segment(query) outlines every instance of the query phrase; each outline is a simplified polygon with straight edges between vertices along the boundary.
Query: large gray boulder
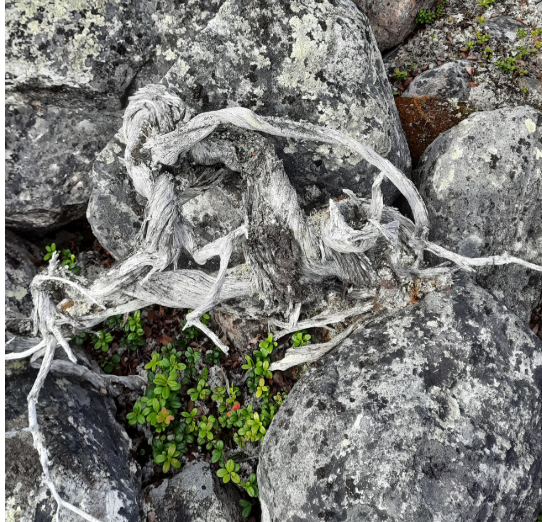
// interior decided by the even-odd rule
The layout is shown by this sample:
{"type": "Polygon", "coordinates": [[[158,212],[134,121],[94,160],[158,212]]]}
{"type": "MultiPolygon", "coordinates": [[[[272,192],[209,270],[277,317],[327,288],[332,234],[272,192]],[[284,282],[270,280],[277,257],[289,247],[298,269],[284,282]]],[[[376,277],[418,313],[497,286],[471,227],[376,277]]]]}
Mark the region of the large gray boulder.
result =
{"type": "Polygon", "coordinates": [[[5,327],[10,331],[24,334],[32,330],[30,318],[33,306],[29,285],[37,272],[36,264],[41,260],[40,251],[36,246],[26,241],[7,229],[5,238],[5,327]]]}
{"type": "Polygon", "coordinates": [[[6,106],[7,121],[6,126],[6,222],[13,228],[38,232],[48,231],[84,215],[90,192],[89,174],[97,152],[101,150],[120,126],[127,97],[135,87],[161,79],[174,61],[177,41],[180,36],[194,35],[204,26],[218,8],[218,3],[210,0],[131,2],[127,0],[96,2],[84,0],[76,3],[42,2],[39,6],[26,2],[7,2],[6,7],[6,67],[8,98],[6,106]]]}
{"type": "Polygon", "coordinates": [[[187,464],[183,467],[180,473],[155,485],[151,486],[145,490],[146,498],[150,499],[149,511],[154,515],[152,519],[158,522],[240,522],[239,494],[231,483],[226,486],[220,484],[215,472],[207,461],[195,461],[187,464]]]}
{"type": "Polygon", "coordinates": [[[534,522],[542,507],[542,343],[498,300],[463,276],[447,291],[430,293],[418,304],[399,311],[396,315],[380,317],[366,325],[303,375],[275,417],[264,440],[257,474],[264,522],[316,521],[427,521],[534,522]]]}
{"type": "MultiPolygon", "coordinates": [[[[414,177],[428,209],[431,226],[430,239],[469,258],[507,253],[540,265],[542,260],[542,113],[530,107],[518,107],[474,114],[435,140],[425,152],[415,173],[414,177]]],[[[478,282],[502,301],[524,321],[528,322],[532,310],[537,303],[542,289],[542,274],[516,265],[510,265],[503,267],[478,269],[478,282]]]]}
{"type": "MultiPolygon", "coordinates": [[[[50,464],[51,477],[61,497],[99,520],[115,522],[132,522],[141,520],[142,499],[139,468],[130,455],[131,442],[125,431],[115,420],[114,409],[108,397],[71,377],[59,377],[50,373],[40,393],[37,409],[38,421],[46,442],[50,464]]],[[[6,520],[46,521],[53,520],[57,505],[42,478],[42,468],[29,431],[20,431],[28,426],[27,396],[38,372],[34,370],[21,370],[27,366],[16,361],[8,364],[6,370],[6,520]]],[[[83,518],[71,513],[63,512],[62,520],[83,522],[83,518]]]]}
{"type": "MultiPolygon", "coordinates": [[[[262,115],[302,120],[340,130],[369,145],[406,173],[410,173],[410,155],[381,58],[368,20],[350,0],[331,3],[302,0],[294,3],[284,0],[258,0],[250,3],[240,0],[227,0],[205,29],[192,38],[179,38],[177,45],[178,58],[161,82],[178,94],[194,113],[238,106],[247,107],[262,115]]],[[[282,161],[303,205],[307,210],[326,203],[330,197],[340,196],[344,187],[368,194],[377,171],[359,158],[344,150],[332,150],[326,145],[275,139],[277,154],[282,161]]],[[[127,196],[120,194],[130,184],[122,162],[124,146],[118,136],[97,160],[93,173],[94,188],[88,216],[96,236],[100,238],[98,227],[107,229],[120,201],[124,223],[118,233],[127,241],[138,229],[138,219],[129,219],[129,214],[142,215],[138,206],[124,207],[127,196]]],[[[387,182],[383,187],[386,201],[391,202],[398,192],[387,182]]],[[[111,241],[103,245],[111,252],[120,251],[123,247],[111,241]]],[[[130,197],[127,206],[138,203],[130,197]]]]}
{"type": "Polygon", "coordinates": [[[63,100],[54,95],[37,100],[28,94],[13,93],[8,96],[6,107],[6,225],[22,231],[45,232],[67,223],[84,215],[90,191],[90,171],[96,155],[106,144],[112,133],[122,120],[121,111],[110,109],[106,103],[102,106],[95,100],[90,101],[82,100],[72,106],[73,99],[63,100]]]}

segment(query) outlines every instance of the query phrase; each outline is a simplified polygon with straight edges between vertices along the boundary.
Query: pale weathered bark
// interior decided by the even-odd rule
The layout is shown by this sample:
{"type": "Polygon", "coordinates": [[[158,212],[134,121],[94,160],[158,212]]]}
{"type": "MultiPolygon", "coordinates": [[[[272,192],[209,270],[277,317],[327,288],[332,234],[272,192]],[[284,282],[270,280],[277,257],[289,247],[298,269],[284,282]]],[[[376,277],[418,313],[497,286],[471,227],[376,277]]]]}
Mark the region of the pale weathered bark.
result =
{"type": "MultiPolygon", "coordinates": [[[[126,143],[125,164],[136,191],[147,201],[139,245],[132,255],[90,284],[72,275],[59,276],[56,256],[51,261],[48,275],[37,275],[32,284],[35,327],[43,339],[39,349],[45,348],[38,378],[29,396],[29,424],[49,486],[59,505],[94,520],[60,499],[49,477],[47,454],[35,415],[35,404],[44,379],[52,367],[56,344],[60,344],[74,365],[76,360],[60,328],[62,324],[75,329],[91,328],[109,316],[129,312],[154,303],[170,307],[194,309],[187,315],[186,327],[198,326],[226,353],[229,349],[199,318],[223,301],[235,302],[253,318],[268,320],[281,329],[279,336],[299,329],[326,325],[354,318],[351,325],[328,343],[289,350],[285,359],[272,365],[275,370],[319,359],[359,326],[374,307],[382,268],[391,269],[402,285],[417,279],[439,278],[459,269],[474,271],[473,267],[513,263],[541,271],[541,267],[507,255],[469,259],[427,241],[429,222],[425,206],[413,183],[389,161],[380,157],[375,151],[340,132],[314,125],[258,116],[248,109],[236,107],[193,116],[180,99],[161,85],[150,85],[140,90],[131,100],[123,120],[126,143]],[[329,202],[329,207],[308,217],[300,207],[296,193],[272,147],[262,134],[320,142],[349,149],[382,171],[373,184],[370,201],[345,190],[346,199],[329,202]],[[199,179],[176,177],[162,167],[174,165],[186,153],[198,165],[222,164],[239,175],[244,184],[245,223],[225,236],[199,248],[190,225],[183,218],[183,205],[219,182],[224,171],[209,171],[199,179]],[[392,208],[384,206],[381,185],[390,181],[402,192],[412,209],[413,222],[392,208]],[[182,248],[200,265],[214,257],[220,257],[220,270],[213,276],[199,270],[176,269],[182,248]],[[61,315],[50,299],[52,288],[63,289],[75,304],[61,315]],[[422,268],[423,252],[428,251],[452,262],[452,266],[422,268]],[[234,246],[241,245],[246,263],[232,268],[228,268],[234,246]],[[219,128],[234,128],[231,138],[209,137],[219,128]],[[343,286],[342,296],[329,291],[337,288],[337,281],[343,286]],[[358,220],[346,220],[345,213],[356,213],[358,220]]],[[[64,371],[75,371],[68,363],[55,364],[64,371]]]]}

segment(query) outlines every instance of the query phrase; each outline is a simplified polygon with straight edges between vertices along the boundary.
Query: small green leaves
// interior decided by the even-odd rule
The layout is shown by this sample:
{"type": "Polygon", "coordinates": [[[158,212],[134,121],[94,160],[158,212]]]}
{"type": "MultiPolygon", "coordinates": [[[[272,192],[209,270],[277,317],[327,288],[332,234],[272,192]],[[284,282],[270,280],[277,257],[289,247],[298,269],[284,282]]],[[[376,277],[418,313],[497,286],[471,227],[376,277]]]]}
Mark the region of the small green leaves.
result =
{"type": "Polygon", "coordinates": [[[227,462],[224,468],[219,469],[217,472],[217,476],[222,479],[224,483],[228,483],[230,480],[236,484],[240,484],[240,478],[237,473],[241,467],[231,459],[227,461],[227,462]]]}
{"type": "Polygon", "coordinates": [[[46,252],[47,252],[43,259],[46,261],[47,261],[51,258],[53,254],[56,250],[56,244],[54,243],[53,242],[50,246],[46,246],[46,252]]]}
{"type": "Polygon", "coordinates": [[[96,339],[94,346],[96,350],[100,349],[104,352],[107,352],[109,348],[109,343],[111,343],[113,339],[110,333],[106,333],[102,330],[99,330],[95,337],[96,339]]]}
{"type": "Polygon", "coordinates": [[[416,17],[416,23],[421,24],[429,24],[433,23],[436,17],[436,14],[427,9],[421,9],[418,13],[416,17]]]}
{"type": "Polygon", "coordinates": [[[241,499],[239,503],[242,509],[242,517],[244,518],[248,518],[251,512],[252,506],[251,502],[247,500],[241,499]]]}
{"type": "Polygon", "coordinates": [[[127,415],[127,419],[129,420],[129,424],[131,425],[135,425],[137,423],[141,424],[145,424],[145,418],[143,414],[142,413],[142,404],[139,400],[134,404],[133,411],[127,415]]]}
{"type": "Polygon", "coordinates": [[[298,332],[292,335],[292,346],[294,347],[305,346],[310,343],[309,342],[311,338],[311,336],[304,331],[300,332],[298,332]]]}
{"type": "Polygon", "coordinates": [[[269,387],[265,386],[265,382],[263,378],[262,377],[259,381],[258,386],[256,393],[256,397],[259,398],[263,395],[267,395],[269,391],[269,387]]]}
{"type": "Polygon", "coordinates": [[[163,464],[162,469],[164,473],[168,472],[171,466],[175,468],[180,468],[181,464],[177,458],[181,452],[176,447],[175,443],[169,443],[169,445],[162,451],[160,453],[156,452],[154,458],[154,462],[157,464],[163,464]]]}
{"type": "Polygon", "coordinates": [[[151,361],[145,365],[145,369],[150,369],[154,372],[156,372],[156,368],[158,365],[161,359],[159,354],[155,351],[153,351],[151,361]]]}

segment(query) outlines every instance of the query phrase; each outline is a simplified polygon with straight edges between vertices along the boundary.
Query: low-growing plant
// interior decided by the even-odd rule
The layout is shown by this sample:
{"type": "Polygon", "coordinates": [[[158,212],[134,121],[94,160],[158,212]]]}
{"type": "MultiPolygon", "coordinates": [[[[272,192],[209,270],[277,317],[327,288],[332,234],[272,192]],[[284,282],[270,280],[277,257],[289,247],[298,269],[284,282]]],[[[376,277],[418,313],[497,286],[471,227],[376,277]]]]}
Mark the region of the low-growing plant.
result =
{"type": "Polygon", "coordinates": [[[416,17],[416,23],[421,24],[429,24],[433,23],[436,17],[436,14],[431,11],[427,9],[421,9],[418,13],[416,17]]]}
{"type": "Polygon", "coordinates": [[[269,391],[269,387],[265,385],[265,380],[262,378],[260,378],[257,388],[256,393],[256,397],[259,398],[267,395],[269,391]]]}
{"type": "Polygon", "coordinates": [[[88,334],[85,332],[81,332],[71,337],[73,342],[74,341],[77,346],[82,346],[88,338],[88,334]]]}
{"type": "Polygon", "coordinates": [[[517,60],[518,59],[513,57],[509,57],[507,58],[503,58],[503,59],[496,62],[496,66],[501,70],[508,73],[513,74],[519,68],[516,64],[517,60]]]}
{"type": "Polygon", "coordinates": [[[217,476],[222,479],[224,483],[230,482],[230,480],[236,484],[239,484],[240,480],[238,473],[240,466],[230,459],[223,465],[221,462],[221,468],[217,472],[217,476]]]}
{"type": "Polygon", "coordinates": [[[518,39],[523,39],[527,36],[527,32],[525,29],[521,28],[519,28],[517,32],[518,39]]]}
{"type": "Polygon", "coordinates": [[[495,0],[478,0],[478,5],[486,8],[486,9],[490,7],[491,5],[495,3],[495,0]]]}
{"type": "Polygon", "coordinates": [[[55,251],[56,253],[56,245],[57,244],[53,243],[50,245],[45,247],[46,249],[46,253],[43,259],[46,261],[48,261],[52,256],[55,251]]]}
{"type": "Polygon", "coordinates": [[[101,365],[105,373],[109,374],[116,370],[120,368],[119,362],[120,364],[121,356],[118,354],[113,354],[110,359],[106,359],[101,365]]]}
{"type": "Polygon", "coordinates": [[[407,79],[408,75],[408,72],[404,71],[400,71],[397,67],[397,69],[395,69],[394,74],[395,80],[399,82],[402,82],[407,79]]]}
{"type": "Polygon", "coordinates": [[[103,352],[107,352],[109,349],[109,345],[113,339],[112,335],[103,331],[104,330],[99,330],[95,336],[95,340],[94,347],[97,350],[101,349],[103,352]]]}
{"type": "Polygon", "coordinates": [[[478,44],[483,46],[484,45],[489,41],[491,37],[490,34],[486,33],[481,32],[483,31],[478,31],[476,34],[478,44]]]}
{"type": "Polygon", "coordinates": [[[130,350],[135,351],[140,346],[145,345],[145,336],[142,324],[141,323],[141,310],[135,311],[133,316],[128,316],[125,325],[125,331],[128,335],[122,339],[122,344],[123,344],[129,347],[130,350]]]}
{"type": "Polygon", "coordinates": [[[292,346],[294,347],[305,346],[310,343],[309,342],[312,336],[308,334],[304,331],[300,332],[298,332],[293,334],[292,339],[292,346]]]}
{"type": "Polygon", "coordinates": [[[57,251],[55,242],[50,245],[45,247],[46,249],[46,253],[43,259],[47,261],[52,258],[54,252],[59,252],[61,259],[61,266],[67,266],[73,273],[77,275],[81,273],[81,268],[76,263],[75,255],[68,249],[62,249],[61,251],[57,251]]]}
{"type": "Polygon", "coordinates": [[[483,24],[486,20],[484,15],[481,16],[476,18],[476,19],[479,24],[483,24]]]}
{"type": "Polygon", "coordinates": [[[224,355],[224,354],[221,349],[215,346],[212,350],[207,351],[206,356],[206,360],[207,362],[215,365],[219,365],[220,364],[220,360],[224,355]]]}
{"type": "Polygon", "coordinates": [[[167,473],[172,465],[175,468],[180,468],[181,462],[176,458],[180,455],[180,451],[176,447],[175,443],[169,443],[166,447],[162,452],[154,457],[154,462],[158,464],[163,464],[163,472],[167,473]]]}

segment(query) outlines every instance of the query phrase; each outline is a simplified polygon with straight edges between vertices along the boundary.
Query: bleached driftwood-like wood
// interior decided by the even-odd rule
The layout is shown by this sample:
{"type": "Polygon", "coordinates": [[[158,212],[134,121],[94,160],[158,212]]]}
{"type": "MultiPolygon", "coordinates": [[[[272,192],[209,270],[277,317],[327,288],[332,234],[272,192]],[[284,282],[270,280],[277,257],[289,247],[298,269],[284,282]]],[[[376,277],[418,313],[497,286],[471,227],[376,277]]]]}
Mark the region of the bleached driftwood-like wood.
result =
{"type": "MultiPolygon", "coordinates": [[[[430,225],[426,208],[414,184],[389,161],[381,157],[371,148],[336,130],[277,118],[259,116],[246,108],[234,107],[194,116],[181,99],[162,85],[148,85],[131,98],[124,117],[123,128],[126,141],[125,164],[134,188],[147,202],[137,249],[125,260],[107,271],[91,284],[71,275],[57,275],[58,259],[53,255],[47,275],[36,276],[31,287],[35,307],[33,317],[36,331],[44,341],[24,353],[26,357],[45,349],[39,373],[29,397],[29,424],[48,485],[60,508],[65,507],[92,521],[96,519],[61,500],[50,478],[46,449],[37,423],[35,404],[44,380],[51,369],[87,374],[86,370],[53,359],[56,344],[60,344],[74,365],[77,361],[60,329],[63,325],[78,329],[90,328],[112,315],[129,312],[154,303],[177,308],[193,308],[187,319],[187,327],[193,325],[201,329],[226,353],[227,348],[213,332],[200,321],[200,316],[224,301],[244,303],[251,316],[270,321],[281,328],[280,336],[302,328],[327,325],[372,311],[373,303],[350,304],[377,295],[380,266],[390,267],[399,279],[432,278],[460,269],[472,271],[474,267],[514,263],[541,272],[542,267],[505,254],[486,258],[465,258],[426,240],[430,225]],[[359,231],[348,224],[341,211],[344,202],[330,201],[327,211],[321,210],[319,223],[309,219],[299,204],[297,195],[265,134],[292,139],[316,141],[336,147],[345,147],[381,171],[373,183],[371,199],[366,200],[347,190],[349,202],[358,206],[366,219],[359,231]],[[222,164],[240,177],[245,186],[244,199],[245,224],[199,249],[191,226],[183,216],[183,204],[219,183],[225,172],[221,170],[194,180],[174,176],[161,166],[173,165],[185,154],[198,165],[222,164]],[[229,126],[250,133],[257,149],[244,163],[237,156],[235,143],[211,136],[219,126],[229,126]],[[381,184],[392,182],[408,201],[414,217],[411,221],[383,203],[381,184]],[[220,269],[214,276],[195,270],[177,270],[177,263],[183,248],[199,265],[214,257],[220,257],[220,269]],[[53,286],[64,290],[72,300],[88,310],[80,314],[60,313],[51,302],[50,293],[53,286]],[[333,280],[343,282],[349,304],[332,313],[323,288],[333,280]],[[451,267],[422,268],[422,256],[425,250],[454,263],[451,267]],[[242,246],[247,264],[228,269],[233,247],[238,241],[242,246]],[[369,253],[379,245],[377,260],[370,261],[369,253]],[[313,319],[299,319],[309,310],[313,319]],[[415,261],[404,263],[405,252],[415,261]]],[[[272,364],[272,370],[317,360],[336,346],[362,323],[360,318],[328,343],[289,350],[284,360],[272,364]]],[[[107,378],[91,376],[94,383],[107,378]]]]}

